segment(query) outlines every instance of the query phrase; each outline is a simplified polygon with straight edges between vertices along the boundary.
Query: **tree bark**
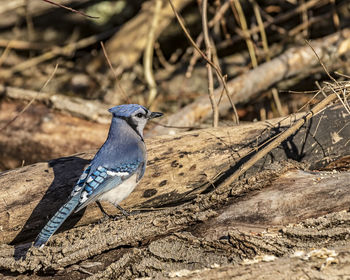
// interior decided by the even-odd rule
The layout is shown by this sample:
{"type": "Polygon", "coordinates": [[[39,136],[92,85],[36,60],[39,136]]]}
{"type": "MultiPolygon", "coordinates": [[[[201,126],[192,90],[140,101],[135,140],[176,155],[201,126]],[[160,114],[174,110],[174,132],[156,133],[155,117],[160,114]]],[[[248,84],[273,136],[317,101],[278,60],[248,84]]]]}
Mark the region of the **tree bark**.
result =
{"type": "Polygon", "coordinates": [[[277,280],[281,279],[343,279],[344,276],[350,274],[350,246],[341,250],[339,256],[337,251],[329,250],[309,250],[309,252],[302,252],[304,255],[291,257],[275,258],[271,255],[259,256],[255,261],[248,262],[244,265],[228,265],[209,269],[205,269],[196,271],[183,271],[173,272],[172,275],[178,275],[177,279],[185,280],[186,279],[204,279],[208,280],[225,279],[233,279],[237,280],[250,279],[273,279],[277,280]],[[337,254],[336,257],[332,255],[337,254]]]}

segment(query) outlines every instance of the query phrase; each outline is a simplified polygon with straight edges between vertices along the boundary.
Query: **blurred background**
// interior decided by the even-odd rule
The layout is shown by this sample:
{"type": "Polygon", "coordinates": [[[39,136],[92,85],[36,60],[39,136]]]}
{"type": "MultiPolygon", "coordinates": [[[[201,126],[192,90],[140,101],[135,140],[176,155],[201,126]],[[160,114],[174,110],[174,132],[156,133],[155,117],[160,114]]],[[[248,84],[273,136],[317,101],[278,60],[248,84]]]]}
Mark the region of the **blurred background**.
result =
{"type": "MultiPolygon", "coordinates": [[[[208,98],[208,76],[206,62],[197,52],[186,36],[168,0],[128,0],[109,1],[69,0],[60,1],[22,0],[6,1],[2,0],[0,7],[0,170],[6,170],[33,163],[98,148],[104,141],[107,134],[110,120],[107,109],[118,104],[129,103],[138,103],[163,112],[170,118],[185,108],[192,108],[190,112],[201,116],[190,122],[174,118],[170,122],[166,118],[148,126],[149,135],[166,134],[168,128],[160,125],[181,126],[187,125],[181,130],[212,126],[211,112],[196,105],[208,98]],[[162,127],[162,131],[154,129],[156,125],[162,127]]],[[[268,84],[257,88],[245,98],[234,100],[240,122],[251,122],[285,116],[296,112],[305,104],[303,111],[323,97],[311,98],[320,85],[316,82],[328,78],[320,63],[310,63],[303,51],[308,47],[306,40],[318,43],[325,51],[322,58],[330,72],[340,81],[345,80],[350,73],[349,53],[350,43],[345,35],[350,25],[350,2],[331,0],[248,1],[230,0],[214,0],[208,2],[206,23],[211,44],[212,60],[221,70],[230,91],[236,77],[245,77],[244,84],[252,83],[256,87],[260,79],[268,84]],[[280,69],[285,72],[279,80],[251,71],[268,62],[273,63],[287,52],[290,56],[289,66],[296,68],[289,73],[290,69],[280,69]],[[247,72],[253,75],[246,77],[247,72]]],[[[205,54],[206,47],[203,39],[202,0],[171,0],[174,8],[182,19],[189,34],[205,54]]],[[[233,125],[237,122],[232,106],[223,106],[220,110],[220,125],[233,125]]],[[[222,91],[222,80],[213,73],[215,91],[222,91]]],[[[185,113],[182,118],[189,118],[185,113]]]]}

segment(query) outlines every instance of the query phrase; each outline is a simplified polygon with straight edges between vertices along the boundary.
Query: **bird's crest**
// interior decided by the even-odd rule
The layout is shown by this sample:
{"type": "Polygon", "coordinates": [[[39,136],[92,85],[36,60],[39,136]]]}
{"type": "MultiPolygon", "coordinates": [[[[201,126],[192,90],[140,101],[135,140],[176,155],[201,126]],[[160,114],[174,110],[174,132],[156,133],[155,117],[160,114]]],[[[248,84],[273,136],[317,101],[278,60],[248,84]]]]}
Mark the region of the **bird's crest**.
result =
{"type": "Polygon", "coordinates": [[[145,112],[149,112],[148,111],[145,107],[138,104],[123,104],[125,105],[120,105],[110,108],[108,111],[117,117],[129,117],[136,111],[137,111],[142,108],[145,112]]]}

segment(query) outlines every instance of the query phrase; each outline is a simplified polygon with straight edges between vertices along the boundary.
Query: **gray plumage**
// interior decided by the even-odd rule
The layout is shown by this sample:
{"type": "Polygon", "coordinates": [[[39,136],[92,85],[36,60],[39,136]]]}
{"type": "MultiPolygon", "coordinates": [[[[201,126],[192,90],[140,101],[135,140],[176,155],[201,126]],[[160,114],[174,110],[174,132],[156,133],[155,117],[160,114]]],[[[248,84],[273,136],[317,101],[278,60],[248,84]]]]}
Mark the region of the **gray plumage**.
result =
{"type": "Polygon", "coordinates": [[[92,202],[105,200],[111,202],[116,206],[130,194],[144,174],[147,160],[146,149],[143,139],[143,130],[148,120],[156,117],[160,117],[163,113],[151,112],[141,105],[135,104],[129,104],[112,107],[109,111],[113,114],[112,121],[107,139],[95,156],[89,165],[84,171],[75,186],[67,203],[64,204],[45,226],[39,234],[34,242],[34,246],[39,247],[43,246],[48,240],[57,230],[72,212],[77,212],[92,202]]]}

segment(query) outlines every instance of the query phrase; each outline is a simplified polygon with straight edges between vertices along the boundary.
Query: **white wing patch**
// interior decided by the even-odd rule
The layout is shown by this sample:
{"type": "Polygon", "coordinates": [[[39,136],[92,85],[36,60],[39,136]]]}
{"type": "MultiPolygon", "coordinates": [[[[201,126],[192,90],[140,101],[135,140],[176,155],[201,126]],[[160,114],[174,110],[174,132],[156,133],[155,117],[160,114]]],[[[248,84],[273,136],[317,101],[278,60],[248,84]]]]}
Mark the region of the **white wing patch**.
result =
{"type": "MultiPolygon", "coordinates": [[[[74,195],[80,194],[80,207],[76,210],[80,210],[82,205],[84,206],[84,203],[88,203],[97,195],[102,194],[108,190],[99,189],[101,185],[103,188],[107,186],[113,189],[119,185],[123,181],[128,179],[135,171],[138,168],[139,162],[134,163],[126,164],[117,168],[110,170],[106,167],[102,166],[98,166],[95,170],[90,172],[91,168],[81,176],[85,180],[80,180],[82,184],[75,188],[74,195]],[[115,182],[116,186],[109,186],[109,182],[115,182]],[[94,192],[97,190],[96,194],[94,192]]],[[[116,194],[113,193],[111,196],[112,197],[111,201],[119,201],[124,198],[128,196],[133,189],[136,184],[130,182],[123,188],[117,188],[116,194]]]]}
{"type": "Polygon", "coordinates": [[[107,174],[110,176],[118,176],[120,177],[127,176],[130,174],[127,172],[119,172],[109,171],[108,169],[107,174]]]}
{"type": "Polygon", "coordinates": [[[84,173],[86,172],[82,173],[82,174],[79,179],[79,180],[83,180],[87,177],[88,173],[84,173]]]}
{"type": "Polygon", "coordinates": [[[84,191],[81,193],[80,201],[78,202],[83,203],[88,199],[88,193],[84,191]]]}
{"type": "Polygon", "coordinates": [[[87,179],[86,183],[89,183],[93,181],[93,178],[91,176],[87,179]]]}

